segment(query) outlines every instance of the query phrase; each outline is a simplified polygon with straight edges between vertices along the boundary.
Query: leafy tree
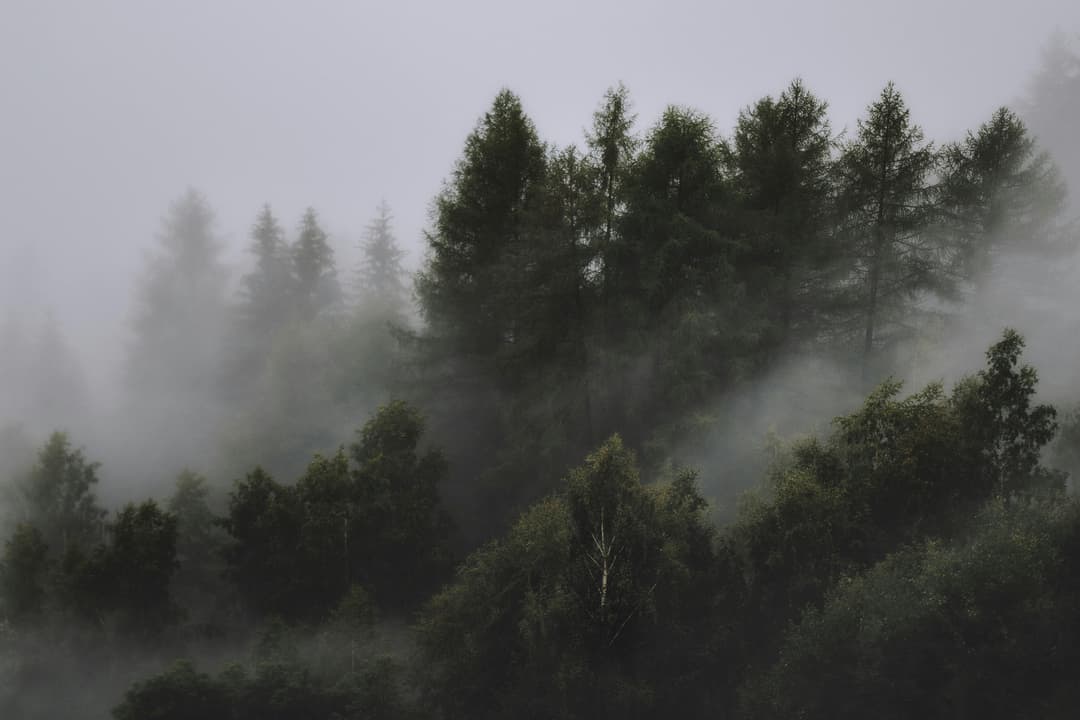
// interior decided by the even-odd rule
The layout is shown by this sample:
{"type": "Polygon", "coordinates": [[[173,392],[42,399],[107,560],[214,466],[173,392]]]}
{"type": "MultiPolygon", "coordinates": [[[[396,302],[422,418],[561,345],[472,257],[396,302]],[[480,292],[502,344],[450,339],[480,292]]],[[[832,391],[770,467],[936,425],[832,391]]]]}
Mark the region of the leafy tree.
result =
{"type": "Polygon", "coordinates": [[[342,448],[329,457],[317,454],[295,486],[282,486],[258,469],[237,485],[230,497],[229,514],[224,521],[233,541],[227,552],[231,571],[243,599],[259,614],[279,614],[288,619],[323,619],[356,584],[396,607],[413,603],[443,579],[448,566],[447,546],[449,526],[439,503],[438,486],[445,474],[445,462],[438,451],[418,452],[418,444],[425,425],[418,411],[399,401],[380,408],[365,426],[348,454],[342,448]]]}
{"type": "Polygon", "coordinates": [[[124,701],[113,710],[113,717],[117,720],[213,720],[235,717],[230,711],[226,689],[207,674],[198,672],[189,660],[178,660],[167,670],[161,674],[139,682],[127,691],[124,701]]]}
{"type": "Polygon", "coordinates": [[[0,563],[0,606],[7,621],[21,623],[41,615],[45,605],[47,576],[47,547],[39,531],[31,525],[19,524],[10,538],[5,543],[3,557],[0,563]]]}
{"type": "Polygon", "coordinates": [[[226,550],[230,573],[243,600],[256,612],[300,615],[304,606],[301,589],[302,577],[297,554],[302,524],[302,505],[298,502],[295,489],[276,483],[262,468],[257,468],[237,483],[229,498],[228,513],[223,522],[233,541],[226,550]]]}
{"type": "Polygon", "coordinates": [[[219,520],[210,509],[208,501],[209,490],[205,477],[186,469],[177,477],[174,492],[167,504],[167,511],[176,518],[176,548],[178,567],[174,582],[177,597],[184,609],[209,611],[221,601],[221,579],[224,570],[221,555],[225,542],[219,520]]]}
{"type": "Polygon", "coordinates": [[[570,474],[564,491],[538,503],[522,516],[505,537],[468,557],[455,582],[431,600],[420,622],[420,644],[431,667],[430,698],[448,717],[501,717],[507,714],[553,717],[641,716],[686,709],[677,683],[699,647],[688,630],[695,615],[702,611],[702,587],[712,561],[710,533],[702,518],[703,502],[688,477],[666,486],[645,487],[640,484],[632,456],[617,437],[606,443],[570,474]]]}
{"type": "Polygon", "coordinates": [[[39,451],[36,462],[28,474],[17,483],[16,490],[20,519],[38,529],[45,544],[61,556],[71,548],[91,548],[102,536],[105,512],[97,503],[93,488],[98,484],[98,463],[87,461],[83,450],[72,447],[66,434],[55,432],[39,451]]]}
{"type": "Polygon", "coordinates": [[[401,264],[405,252],[399,247],[393,232],[391,210],[384,200],[378,207],[376,216],[368,226],[365,238],[361,246],[362,260],[357,272],[357,286],[361,299],[361,305],[374,304],[386,310],[382,313],[390,317],[400,317],[407,305],[408,297],[404,281],[405,272],[401,264]]]}
{"type": "MultiPolygon", "coordinates": [[[[805,607],[816,605],[841,577],[862,571],[904,545],[925,536],[954,537],[963,530],[963,519],[991,497],[1037,497],[1050,488],[1061,489],[1061,478],[1039,465],[1039,450],[1054,436],[1054,409],[1034,403],[1036,372],[1018,363],[1022,342],[1016,334],[1007,331],[1000,342],[989,348],[987,368],[958,385],[949,396],[937,384],[906,398],[898,399],[899,383],[885,383],[869,396],[862,410],[836,420],[836,431],[827,441],[809,440],[796,446],[787,461],[777,466],[769,498],[749,498],[735,525],[721,537],[719,606],[731,623],[718,642],[725,646],[718,662],[735,668],[752,668],[771,663],[779,635],[786,622],[797,620],[805,607]]],[[[730,685],[738,684],[738,670],[730,685]]]]}
{"type": "Polygon", "coordinates": [[[888,333],[912,311],[911,302],[927,291],[942,291],[948,288],[948,258],[943,259],[930,229],[934,220],[929,181],[938,160],[931,144],[924,141],[922,130],[910,121],[910,112],[898,90],[889,82],[877,100],[868,107],[866,120],[859,120],[857,139],[844,147],[840,162],[842,206],[846,216],[844,229],[855,269],[849,286],[862,328],[862,357],[865,378],[874,351],[890,339],[888,333]]]}
{"type": "Polygon", "coordinates": [[[114,616],[120,631],[151,639],[178,619],[179,612],[170,595],[170,585],[178,564],[176,552],[177,526],[176,516],[162,510],[153,500],[138,504],[130,503],[120,510],[109,527],[109,544],[98,549],[91,559],[89,570],[101,584],[106,614],[114,616]]]}
{"type": "Polygon", "coordinates": [[[393,605],[416,602],[441,581],[449,567],[448,544],[450,527],[439,498],[439,487],[446,475],[446,461],[440,451],[432,449],[420,454],[419,443],[425,429],[424,419],[418,411],[400,400],[381,407],[358,433],[358,440],[349,448],[354,464],[355,500],[359,514],[358,535],[363,542],[357,579],[376,591],[379,599],[393,605]]]}
{"type": "Polygon", "coordinates": [[[211,445],[218,415],[223,340],[229,315],[227,296],[228,273],[221,259],[222,244],[215,231],[214,215],[205,198],[192,188],[173,204],[164,218],[155,253],[151,256],[138,289],[133,327],[135,336],[127,358],[128,423],[139,428],[140,436],[160,439],[144,450],[155,457],[156,466],[165,467],[170,474],[178,471],[189,458],[201,454],[211,445]]]}
{"type": "Polygon", "coordinates": [[[625,209],[627,176],[638,147],[638,141],[631,132],[637,116],[633,114],[629,91],[620,83],[606,92],[601,105],[594,113],[592,129],[587,138],[591,161],[595,168],[601,207],[598,237],[595,242],[600,259],[600,269],[605,297],[612,291],[610,283],[617,279],[613,269],[617,266],[618,227],[621,214],[625,209]]]}

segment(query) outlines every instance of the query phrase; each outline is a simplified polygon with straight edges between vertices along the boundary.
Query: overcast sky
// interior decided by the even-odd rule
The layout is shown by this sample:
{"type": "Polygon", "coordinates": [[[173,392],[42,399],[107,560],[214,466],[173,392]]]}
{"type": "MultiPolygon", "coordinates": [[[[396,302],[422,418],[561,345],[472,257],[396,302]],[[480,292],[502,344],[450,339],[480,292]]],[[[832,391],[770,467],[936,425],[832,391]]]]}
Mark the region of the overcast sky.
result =
{"type": "Polygon", "coordinates": [[[643,129],[670,103],[692,105],[711,114],[726,133],[741,108],[799,75],[830,104],[835,128],[850,127],[887,80],[895,80],[930,138],[952,140],[1019,95],[1051,30],[1080,31],[1078,0],[965,0],[732,2],[444,1],[415,2],[70,0],[0,0],[0,303],[31,315],[50,305],[93,368],[115,358],[127,319],[132,281],[168,204],[190,184],[203,191],[218,211],[219,229],[231,246],[229,258],[242,259],[248,228],[261,203],[268,201],[291,230],[305,205],[315,205],[339,242],[354,242],[382,197],[395,209],[399,237],[417,259],[428,204],[458,156],[465,136],[502,85],[518,92],[544,139],[561,144],[578,141],[605,89],[620,80],[630,88],[643,129]]]}

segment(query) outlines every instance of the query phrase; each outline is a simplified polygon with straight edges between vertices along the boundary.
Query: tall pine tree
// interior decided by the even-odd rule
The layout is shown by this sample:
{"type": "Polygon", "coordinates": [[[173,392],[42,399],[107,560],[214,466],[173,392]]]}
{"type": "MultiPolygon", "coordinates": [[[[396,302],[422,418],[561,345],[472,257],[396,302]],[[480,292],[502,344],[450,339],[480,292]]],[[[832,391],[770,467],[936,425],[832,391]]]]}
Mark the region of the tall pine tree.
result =
{"type": "Polygon", "coordinates": [[[902,327],[915,302],[924,291],[946,289],[949,280],[944,272],[948,265],[929,230],[934,221],[930,181],[937,159],[931,143],[925,142],[922,130],[911,122],[910,112],[897,88],[890,82],[875,102],[869,106],[866,118],[859,120],[857,138],[845,147],[840,163],[845,240],[855,270],[847,288],[851,293],[855,331],[862,336],[861,353],[864,377],[869,378],[871,359],[876,349],[896,337],[889,332],[902,327]]]}

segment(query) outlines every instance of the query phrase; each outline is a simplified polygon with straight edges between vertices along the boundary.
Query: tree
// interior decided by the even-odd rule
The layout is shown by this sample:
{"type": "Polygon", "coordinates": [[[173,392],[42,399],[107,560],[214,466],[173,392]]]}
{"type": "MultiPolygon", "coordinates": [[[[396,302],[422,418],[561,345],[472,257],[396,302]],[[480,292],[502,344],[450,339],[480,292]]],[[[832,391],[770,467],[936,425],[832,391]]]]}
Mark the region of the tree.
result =
{"type": "Polygon", "coordinates": [[[302,507],[293,488],[280,485],[259,467],[235,484],[229,498],[228,513],[222,522],[233,540],[225,550],[230,574],[241,597],[251,609],[259,613],[301,617],[304,606],[302,591],[302,567],[297,557],[297,550],[301,540],[302,507]]]}
{"type": "Polygon", "coordinates": [[[181,605],[190,612],[209,612],[222,601],[221,582],[224,568],[220,556],[225,544],[219,518],[210,509],[208,501],[209,490],[205,477],[186,469],[176,479],[174,492],[167,503],[167,510],[176,520],[176,553],[179,566],[174,579],[175,593],[181,605]]]}
{"type": "Polygon", "coordinates": [[[226,551],[231,573],[245,602],[258,614],[278,614],[287,619],[323,620],[355,584],[393,607],[408,606],[441,581],[449,567],[447,521],[439,502],[438,487],[445,475],[445,462],[438,451],[419,452],[418,443],[425,427],[419,412],[402,402],[394,402],[377,410],[347,454],[343,448],[330,455],[316,454],[295,486],[280,485],[258,468],[235,486],[224,523],[233,541],[226,551]]]}
{"type": "Polygon", "coordinates": [[[933,221],[929,181],[937,159],[931,144],[924,142],[922,130],[911,123],[910,113],[899,91],[889,82],[877,100],[868,107],[866,120],[859,120],[857,139],[845,147],[840,161],[842,204],[846,217],[844,230],[855,269],[849,286],[862,327],[862,356],[864,379],[869,378],[871,356],[911,311],[911,303],[924,292],[948,288],[947,265],[928,231],[933,221]]]}
{"type": "Polygon", "coordinates": [[[827,312],[838,258],[832,231],[833,210],[832,151],[834,143],[827,115],[827,104],[810,93],[801,80],[795,79],[776,100],[767,96],[739,114],[729,159],[737,202],[738,221],[744,245],[735,260],[740,279],[752,290],[752,300],[761,304],[766,325],[762,347],[766,362],[798,341],[816,340],[822,325],[821,316],[827,312]]]}
{"type": "Polygon", "coordinates": [[[1060,498],[1052,504],[1022,505],[992,503],[977,514],[970,538],[954,543],[925,542],[898,552],[866,572],[842,581],[828,595],[823,608],[812,608],[787,631],[778,662],[751,682],[744,693],[742,716],[750,718],[838,718],[977,717],[981,718],[1068,717],[1077,699],[1074,678],[1080,659],[1076,653],[1077,628],[1072,609],[1077,601],[1075,563],[1068,555],[1079,535],[1076,501],[1060,498]]]}
{"type": "Polygon", "coordinates": [[[473,553],[464,563],[455,582],[431,599],[420,622],[420,646],[431,667],[429,694],[447,717],[499,717],[526,714],[547,717],[590,717],[679,715],[692,705],[678,687],[702,648],[689,628],[704,613],[712,554],[711,535],[702,518],[704,504],[688,475],[669,485],[643,486],[638,479],[633,456],[615,436],[587,458],[584,465],[570,473],[563,491],[533,505],[514,525],[505,537],[473,553]]]}
{"type": "Polygon", "coordinates": [[[405,272],[401,264],[405,252],[399,247],[393,232],[391,210],[384,200],[377,208],[378,214],[367,227],[365,239],[361,245],[362,259],[358,269],[356,281],[361,300],[361,306],[374,304],[382,310],[381,314],[389,318],[400,318],[407,306],[408,298],[404,281],[405,272]]]}
{"type": "Polygon", "coordinates": [[[596,251],[600,259],[600,270],[604,295],[611,291],[610,283],[615,280],[614,269],[617,265],[618,229],[619,219],[625,206],[627,173],[633,162],[638,142],[631,132],[637,115],[632,114],[632,106],[628,90],[621,83],[606,92],[601,105],[594,113],[592,129],[587,138],[591,162],[596,169],[597,182],[601,208],[598,236],[595,241],[596,251]]]}
{"type": "Polygon", "coordinates": [[[994,256],[1000,252],[1044,250],[1052,246],[1053,221],[1063,208],[1067,191],[1055,166],[1046,153],[1037,151],[1036,142],[1020,119],[1008,108],[998,108],[990,120],[968,135],[963,142],[949,145],[944,150],[944,174],[942,192],[948,230],[956,234],[964,262],[965,277],[978,283],[990,269],[994,256]]]}
{"type": "Polygon", "coordinates": [[[1062,488],[1061,477],[1040,465],[1039,454],[1056,429],[1052,407],[1034,404],[1035,370],[1018,362],[1022,343],[1015,333],[1008,332],[988,351],[986,369],[960,383],[948,394],[936,383],[907,398],[898,398],[900,383],[886,382],[870,394],[861,410],[835,420],[835,432],[825,441],[813,439],[798,443],[773,472],[767,495],[748,496],[735,524],[720,537],[718,604],[727,629],[718,641],[724,652],[714,659],[720,671],[731,673],[730,687],[740,684],[744,669],[772,665],[785,623],[797,621],[806,607],[817,605],[841,578],[859,573],[906,545],[929,536],[948,540],[963,535],[970,514],[991,499],[1032,501],[1062,488]]]}
{"type": "Polygon", "coordinates": [[[401,401],[394,401],[379,408],[359,432],[349,451],[355,466],[353,477],[357,515],[353,534],[360,542],[361,553],[356,558],[355,580],[375,590],[378,600],[392,606],[416,603],[442,580],[450,567],[448,547],[450,525],[440,502],[439,491],[446,474],[446,461],[439,450],[430,449],[421,454],[418,445],[425,429],[425,421],[420,412],[401,401]]]}
{"type": "Polygon", "coordinates": [[[12,535],[5,543],[3,557],[0,561],[0,604],[6,620],[15,623],[22,623],[41,615],[44,609],[47,585],[47,547],[39,531],[31,525],[23,523],[18,525],[12,535]]]}
{"type": "Polygon", "coordinates": [[[16,493],[20,519],[38,529],[45,544],[60,556],[75,548],[87,549],[97,543],[102,535],[105,512],[98,504],[93,490],[98,482],[99,463],[87,461],[83,450],[72,447],[66,434],[55,432],[38,452],[37,461],[26,476],[16,483],[16,493]]]}
{"type": "Polygon", "coordinates": [[[298,236],[292,247],[292,257],[298,304],[304,318],[309,320],[323,311],[333,307],[340,299],[340,290],[337,280],[333,251],[328,242],[328,236],[319,224],[317,215],[314,209],[309,207],[305,212],[300,224],[298,236]]]}

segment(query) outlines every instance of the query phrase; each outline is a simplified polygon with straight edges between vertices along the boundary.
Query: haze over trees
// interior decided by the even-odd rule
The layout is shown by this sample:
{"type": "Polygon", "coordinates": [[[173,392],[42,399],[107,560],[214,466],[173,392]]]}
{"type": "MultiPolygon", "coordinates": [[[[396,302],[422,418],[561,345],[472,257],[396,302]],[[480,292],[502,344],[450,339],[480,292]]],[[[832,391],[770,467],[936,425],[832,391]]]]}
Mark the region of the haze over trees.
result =
{"type": "MultiPolygon", "coordinates": [[[[231,277],[209,199],[189,189],[168,210],[139,286],[128,354],[122,444],[152,496],[103,497],[112,470],[59,419],[51,436],[16,428],[0,431],[3,549],[0,555],[0,716],[69,717],[73,706],[123,719],[240,718],[1069,717],[1075,712],[1080,589],[1080,505],[1068,487],[1080,465],[1080,421],[1042,396],[1020,329],[999,328],[984,360],[953,383],[902,384],[910,359],[958,325],[1016,258],[1052,264],[1079,251],[1054,142],[1028,129],[1077,99],[1074,55],[1053,47],[1023,115],[1003,106],[962,138],[928,139],[899,87],[886,82],[847,134],[836,131],[826,102],[801,78],[745,106],[727,137],[705,112],[675,104],[641,127],[628,89],[617,84],[601,97],[580,146],[545,143],[521,98],[503,88],[479,117],[431,208],[423,266],[409,278],[388,203],[377,206],[349,266],[314,206],[283,220],[269,204],[252,208],[247,272],[231,277]],[[725,431],[725,413],[750,426],[735,398],[762,399],[789,367],[826,362],[852,388],[829,423],[770,438],[751,487],[728,493],[712,477],[740,462],[739,456],[688,468],[688,457],[725,431]]],[[[37,348],[11,323],[0,327],[0,372],[43,380],[11,407],[70,407],[92,416],[56,328],[46,325],[37,348]]]]}

